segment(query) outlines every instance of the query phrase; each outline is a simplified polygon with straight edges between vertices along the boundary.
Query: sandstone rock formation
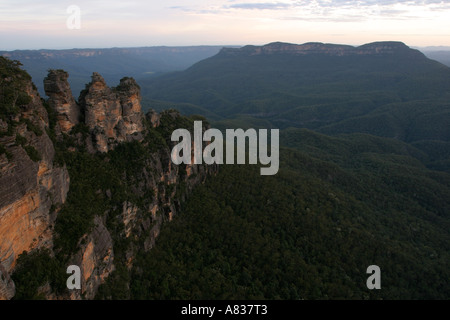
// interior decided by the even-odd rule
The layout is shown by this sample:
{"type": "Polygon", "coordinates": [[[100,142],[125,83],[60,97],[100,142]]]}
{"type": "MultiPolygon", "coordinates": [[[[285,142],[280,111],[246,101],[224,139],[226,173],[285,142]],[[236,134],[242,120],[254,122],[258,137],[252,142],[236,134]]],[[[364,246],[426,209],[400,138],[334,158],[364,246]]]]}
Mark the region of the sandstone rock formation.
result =
{"type": "Polygon", "coordinates": [[[79,100],[85,116],[85,123],[90,130],[95,150],[102,152],[106,152],[112,149],[119,143],[126,141],[142,139],[141,131],[143,130],[142,118],[140,89],[134,79],[130,78],[123,78],[118,87],[112,89],[108,87],[104,79],[97,73],[93,73],[91,82],[81,94],[79,100]]]}
{"type": "MultiPolygon", "coordinates": [[[[20,106],[21,112],[15,116],[16,124],[11,134],[5,133],[0,137],[0,143],[6,151],[0,155],[0,264],[1,272],[4,277],[14,269],[18,254],[38,248],[52,246],[52,229],[59,207],[65,202],[70,182],[67,168],[57,166],[53,163],[55,152],[52,142],[46,132],[48,125],[48,116],[39,96],[32,83],[28,82],[23,90],[31,97],[29,104],[20,106]]],[[[12,290],[0,289],[0,298],[8,298],[12,290]]],[[[11,279],[5,278],[8,284],[11,279]]],[[[5,285],[11,289],[11,285],[5,285]]],[[[11,121],[10,126],[15,123],[11,121]]]]}
{"type": "Polygon", "coordinates": [[[80,109],[72,95],[72,93],[68,81],[68,73],[62,70],[50,70],[47,77],[44,80],[44,89],[46,94],[49,98],[47,103],[56,111],[57,121],[56,133],[68,133],[79,121],[80,113],[80,109]]]}
{"type": "Polygon", "coordinates": [[[121,118],[123,129],[118,133],[122,136],[132,135],[140,132],[144,129],[143,128],[142,120],[143,116],[140,103],[142,99],[140,92],[140,88],[136,82],[133,78],[122,78],[119,85],[115,89],[116,92],[119,98],[122,109],[122,120],[121,118]]]}
{"type": "MultiPolygon", "coordinates": [[[[71,141],[65,152],[79,152],[85,150],[93,154],[99,152],[103,153],[113,150],[121,143],[139,141],[148,153],[138,167],[133,168],[134,176],[127,176],[124,171],[124,179],[131,179],[128,186],[132,191],[135,201],[126,200],[96,212],[93,218],[93,225],[79,240],[75,251],[65,255],[64,264],[79,266],[82,274],[81,281],[82,289],[63,293],[54,291],[50,282],[42,283],[37,292],[49,299],[94,299],[100,287],[116,269],[124,266],[130,270],[138,252],[151,250],[164,222],[171,221],[189,192],[218,168],[199,165],[177,166],[172,163],[170,156],[170,146],[164,143],[149,147],[153,142],[147,131],[152,130],[157,137],[162,115],[150,110],[144,117],[141,108],[140,88],[133,78],[123,78],[117,87],[109,88],[99,73],[94,73],[91,81],[80,95],[78,104],[72,96],[67,73],[61,70],[51,70],[45,81],[45,90],[49,97],[47,105],[55,111],[57,120],[54,128],[58,142],[71,141]],[[129,240],[128,245],[117,252],[114,246],[118,238],[129,240]],[[110,212],[123,229],[110,229],[110,212]],[[78,124],[78,130],[72,130],[78,124]]],[[[30,80],[24,89],[31,99],[27,105],[23,105],[13,121],[15,130],[11,133],[10,123],[0,119],[0,146],[4,149],[0,156],[0,299],[11,299],[15,293],[15,286],[10,276],[16,266],[18,255],[41,248],[49,248],[53,257],[61,253],[54,245],[54,227],[56,219],[67,199],[70,185],[69,172],[66,167],[55,164],[55,145],[47,133],[51,131],[47,111],[30,80]]],[[[117,186],[108,186],[95,192],[112,200],[112,190],[117,186]]],[[[172,111],[166,113],[165,124],[178,121],[179,113],[172,111]]]]}

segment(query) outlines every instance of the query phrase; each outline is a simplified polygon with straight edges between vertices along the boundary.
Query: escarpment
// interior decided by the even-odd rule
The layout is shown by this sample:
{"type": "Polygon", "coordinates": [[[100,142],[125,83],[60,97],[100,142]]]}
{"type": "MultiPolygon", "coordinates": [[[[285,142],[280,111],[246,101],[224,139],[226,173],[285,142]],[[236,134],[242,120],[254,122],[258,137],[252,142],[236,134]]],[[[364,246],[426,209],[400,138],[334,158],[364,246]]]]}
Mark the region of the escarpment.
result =
{"type": "Polygon", "coordinates": [[[46,247],[51,248],[53,243],[52,230],[57,213],[66,200],[70,181],[69,175],[65,165],[59,166],[54,164],[55,149],[51,140],[47,133],[49,126],[48,114],[29,76],[19,68],[20,64],[3,59],[0,62],[3,77],[0,87],[1,126],[0,133],[0,271],[2,278],[0,285],[0,299],[11,299],[14,295],[14,285],[9,276],[15,267],[18,256],[23,252],[46,247]]]}
{"type": "MultiPolygon", "coordinates": [[[[40,97],[26,73],[17,66],[11,78],[21,85],[7,87],[1,82],[2,117],[0,123],[0,299],[18,298],[75,299],[111,298],[108,294],[108,286],[121,285],[128,287],[127,279],[139,254],[152,248],[163,224],[173,219],[191,190],[205,179],[208,174],[217,172],[217,167],[204,165],[176,166],[171,162],[170,151],[173,144],[170,140],[170,133],[179,127],[192,128],[193,120],[182,116],[174,110],[160,113],[152,112],[142,113],[140,88],[133,78],[123,78],[117,87],[109,88],[100,74],[94,73],[91,81],[81,93],[78,102],[74,99],[67,80],[69,75],[62,70],[50,70],[44,83],[48,101],[40,97]],[[26,288],[26,262],[43,256],[52,267],[37,273],[45,275],[35,281],[36,288],[26,288]],[[81,290],[70,290],[65,287],[68,276],[65,272],[69,265],[77,265],[81,271],[81,290]],[[20,91],[19,98],[12,104],[4,98],[8,91],[20,91]]],[[[5,58],[2,63],[13,63],[5,58]]]]}
{"type": "Polygon", "coordinates": [[[393,55],[405,55],[409,57],[425,57],[422,53],[417,50],[411,49],[401,42],[389,41],[375,42],[356,47],[348,45],[327,44],[318,42],[305,43],[300,45],[296,44],[277,42],[271,43],[261,46],[248,45],[240,48],[224,48],[220,51],[220,55],[239,56],[272,55],[281,54],[285,54],[295,56],[317,55],[326,56],[370,56],[393,55]]]}

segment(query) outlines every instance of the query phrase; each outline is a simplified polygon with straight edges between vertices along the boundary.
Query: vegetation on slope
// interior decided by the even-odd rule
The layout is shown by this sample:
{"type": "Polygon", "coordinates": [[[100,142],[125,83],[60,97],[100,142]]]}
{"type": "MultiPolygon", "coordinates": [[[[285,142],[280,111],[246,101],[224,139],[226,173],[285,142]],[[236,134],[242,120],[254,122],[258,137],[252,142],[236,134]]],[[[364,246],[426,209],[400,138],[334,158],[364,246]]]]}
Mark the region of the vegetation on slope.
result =
{"type": "Polygon", "coordinates": [[[408,164],[400,166],[395,156],[360,151],[351,167],[338,166],[330,161],[323,161],[292,149],[283,149],[281,154],[282,166],[277,176],[260,176],[257,166],[222,166],[220,173],[194,192],[175,221],[164,228],[155,248],[150,253],[141,256],[134,269],[131,285],[132,297],[138,299],[379,299],[446,299],[450,296],[449,285],[450,176],[429,171],[408,156],[402,156],[408,164]],[[382,273],[382,289],[371,291],[366,288],[367,267],[374,264],[380,266],[382,273]]]}
{"type": "MultiPolygon", "coordinates": [[[[280,52],[269,54],[247,54],[242,50],[225,50],[213,57],[203,60],[185,71],[141,81],[143,96],[147,99],[170,101],[174,103],[189,103],[195,105],[195,109],[185,108],[186,115],[193,112],[209,116],[202,109],[221,117],[216,125],[221,128],[232,125],[273,127],[283,129],[291,127],[306,128],[331,135],[347,133],[364,133],[396,139],[411,143],[420,141],[436,145],[435,141],[449,142],[450,138],[449,126],[450,120],[450,68],[427,58],[422,54],[403,45],[398,45],[391,54],[380,54],[331,56],[320,52],[302,55],[280,52]]],[[[436,157],[432,168],[448,170],[448,162],[445,157],[436,157]]],[[[448,146],[440,144],[445,148],[444,154],[450,153],[448,146]]],[[[428,153],[429,148],[420,148],[428,153]]]]}

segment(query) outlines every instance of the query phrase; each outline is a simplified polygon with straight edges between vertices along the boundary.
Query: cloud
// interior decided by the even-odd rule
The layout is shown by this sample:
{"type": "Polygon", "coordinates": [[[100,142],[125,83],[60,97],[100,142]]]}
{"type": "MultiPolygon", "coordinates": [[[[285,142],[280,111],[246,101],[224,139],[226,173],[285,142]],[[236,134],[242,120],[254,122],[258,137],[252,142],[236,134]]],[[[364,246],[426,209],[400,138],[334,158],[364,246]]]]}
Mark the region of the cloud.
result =
{"type": "Polygon", "coordinates": [[[295,17],[299,15],[303,16],[308,15],[308,20],[316,18],[317,21],[330,19],[330,21],[336,20],[336,16],[346,16],[344,20],[352,20],[352,16],[358,21],[377,16],[381,19],[391,18],[400,20],[417,18],[417,15],[411,15],[412,12],[416,13],[421,10],[429,12],[441,13],[450,11],[450,0],[445,1],[439,0],[350,0],[292,0],[264,1],[266,2],[248,0],[244,2],[237,0],[219,0],[209,2],[206,4],[195,1],[185,2],[183,4],[170,6],[169,9],[182,11],[186,13],[202,15],[203,14],[234,15],[239,11],[243,12],[239,14],[246,15],[249,11],[253,17],[258,12],[267,18],[267,14],[274,13],[274,20],[280,19],[279,13],[283,13],[287,17],[295,17]]]}
{"type": "Polygon", "coordinates": [[[284,3],[237,3],[239,4],[235,4],[228,6],[224,6],[227,8],[237,9],[258,10],[277,10],[286,9],[292,7],[292,4],[284,3]]]}
{"type": "Polygon", "coordinates": [[[413,21],[425,20],[430,21],[448,14],[450,10],[450,1],[428,0],[402,0],[398,1],[388,0],[360,0],[356,1],[342,0],[313,0],[309,1],[296,1],[289,6],[289,10],[286,10],[284,15],[276,17],[276,19],[285,20],[311,21],[320,22],[359,22],[372,20],[413,21]]]}
{"type": "Polygon", "coordinates": [[[313,2],[317,3],[321,7],[335,7],[348,6],[359,7],[376,6],[374,5],[383,6],[388,6],[398,4],[413,6],[425,6],[437,4],[450,4],[450,1],[434,0],[360,0],[356,1],[352,0],[317,0],[315,1],[297,1],[296,3],[300,5],[303,3],[313,2]]]}
{"type": "Polygon", "coordinates": [[[448,30],[450,30],[450,1],[430,0],[236,0],[175,0],[159,1],[137,0],[124,1],[116,0],[40,0],[0,0],[0,39],[0,46],[11,48],[30,48],[30,40],[40,47],[44,38],[48,39],[46,46],[54,46],[59,45],[85,47],[104,39],[115,46],[123,45],[130,46],[132,35],[136,35],[136,43],[173,43],[225,43],[236,43],[236,39],[240,39],[241,43],[279,39],[295,43],[299,38],[311,41],[336,33],[354,36],[351,42],[362,41],[373,32],[379,37],[390,32],[400,35],[411,35],[410,39],[421,39],[422,43],[448,44],[448,30]],[[73,3],[81,8],[82,18],[82,30],[68,32],[66,25],[67,14],[66,8],[73,3]]]}

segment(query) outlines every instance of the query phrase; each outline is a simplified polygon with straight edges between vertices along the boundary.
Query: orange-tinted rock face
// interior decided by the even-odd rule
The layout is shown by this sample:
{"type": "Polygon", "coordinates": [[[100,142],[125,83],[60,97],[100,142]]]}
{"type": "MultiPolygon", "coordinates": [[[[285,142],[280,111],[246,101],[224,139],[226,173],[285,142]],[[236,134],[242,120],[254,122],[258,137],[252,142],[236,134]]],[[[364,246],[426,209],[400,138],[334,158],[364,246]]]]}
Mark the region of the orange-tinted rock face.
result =
{"type": "Polygon", "coordinates": [[[94,73],[92,77],[92,82],[88,85],[87,91],[79,98],[85,112],[85,123],[89,128],[93,138],[94,143],[94,147],[97,151],[106,152],[114,148],[117,143],[134,139],[139,139],[139,134],[143,129],[142,118],[140,89],[134,79],[130,78],[123,78],[118,86],[112,89],[107,86],[105,81],[98,73],[94,73]]]}
{"type": "Polygon", "coordinates": [[[85,282],[90,278],[95,267],[94,246],[93,242],[91,241],[86,248],[83,254],[82,265],[82,272],[83,278],[85,282]]]}
{"type": "Polygon", "coordinates": [[[83,245],[73,259],[72,264],[79,266],[81,271],[81,291],[74,291],[70,298],[76,300],[81,299],[81,294],[87,299],[92,299],[94,298],[98,288],[112,272],[115,268],[113,263],[114,261],[114,254],[112,238],[105,226],[103,221],[99,216],[94,219],[95,226],[94,230],[83,237],[87,244],[83,245]]]}
{"type": "MultiPolygon", "coordinates": [[[[4,136],[0,138],[0,143],[10,155],[9,159],[5,154],[0,155],[0,268],[3,273],[10,274],[15,267],[18,256],[25,251],[30,251],[36,248],[52,247],[52,228],[57,214],[51,211],[52,206],[56,208],[65,202],[70,180],[66,167],[54,167],[53,160],[55,151],[52,143],[45,131],[48,121],[47,113],[36,90],[32,88],[31,81],[25,89],[32,99],[28,105],[21,106],[21,112],[18,117],[25,119],[41,130],[40,134],[30,131],[27,125],[18,125],[11,136],[4,136]],[[23,147],[16,143],[16,134],[21,136],[25,140],[24,144],[34,148],[39,155],[40,160],[32,160],[23,147]]],[[[11,291],[2,289],[0,283],[0,298],[11,298],[4,294],[11,291]]]]}
{"type": "Polygon", "coordinates": [[[67,133],[79,122],[80,110],[72,94],[68,81],[68,74],[61,70],[50,70],[48,75],[44,80],[44,86],[45,92],[49,97],[48,102],[51,108],[52,108],[56,111],[57,123],[56,131],[59,132],[67,133]]]}
{"type": "Polygon", "coordinates": [[[36,211],[41,206],[39,195],[35,189],[20,199],[5,207],[0,212],[0,234],[2,234],[0,241],[0,247],[3,254],[3,263],[7,269],[13,269],[17,256],[24,251],[28,251],[34,248],[38,242],[38,238],[42,235],[49,225],[44,217],[40,217],[36,211]]]}
{"type": "Polygon", "coordinates": [[[44,164],[38,172],[38,165],[31,171],[25,170],[21,170],[22,163],[18,163],[19,167],[11,169],[10,174],[2,175],[0,179],[0,184],[9,179],[15,179],[20,186],[9,186],[12,201],[3,202],[0,208],[0,261],[8,272],[14,268],[17,257],[24,251],[29,251],[37,247],[49,246],[52,240],[51,226],[53,225],[55,217],[51,216],[50,209],[54,201],[61,203],[65,202],[67,191],[68,193],[69,179],[67,170],[62,168],[49,169],[44,164]]]}
{"type": "MultiPolygon", "coordinates": [[[[48,116],[39,96],[30,83],[26,89],[32,100],[28,106],[21,106],[21,113],[15,121],[26,119],[41,130],[40,134],[30,130],[24,121],[16,126],[12,135],[4,135],[8,130],[8,124],[0,118],[0,143],[6,150],[0,156],[0,299],[11,299],[15,293],[14,283],[9,276],[17,264],[16,260],[22,252],[44,247],[49,248],[51,253],[53,246],[53,227],[61,204],[65,203],[70,182],[66,167],[57,167],[54,163],[55,150],[53,144],[46,132],[49,126],[48,116]],[[26,140],[25,145],[35,148],[40,156],[32,160],[23,147],[16,142],[16,134],[26,140]]],[[[106,227],[107,211],[98,213],[94,220],[94,227],[80,239],[76,250],[68,259],[68,265],[78,265],[81,270],[82,288],[61,296],[53,291],[49,282],[37,289],[49,299],[94,299],[99,287],[115,269],[115,263],[123,263],[130,269],[139,249],[149,250],[154,246],[163,223],[172,220],[179,207],[179,201],[175,196],[180,178],[187,184],[183,193],[187,192],[206,177],[206,168],[197,165],[187,168],[189,179],[179,173],[180,168],[171,162],[169,148],[163,148],[151,155],[142,170],[142,177],[133,190],[138,196],[147,197],[143,207],[127,201],[122,204],[122,214],[117,215],[123,222],[124,228],[120,235],[132,239],[131,244],[126,250],[124,257],[115,258],[112,236],[106,227]],[[144,241],[140,249],[133,243],[141,237],[144,241]]],[[[139,87],[132,78],[124,78],[116,88],[109,88],[99,74],[93,74],[92,81],[80,97],[80,110],[89,134],[74,133],[72,137],[80,144],[84,143],[89,152],[112,150],[119,142],[143,139],[144,128],[140,103],[141,99],[139,87]]],[[[69,132],[76,122],[70,110],[72,105],[66,74],[62,71],[57,71],[47,78],[46,90],[51,94],[58,117],[55,129],[59,130],[55,139],[61,138],[63,132],[69,132]]],[[[155,127],[159,126],[161,115],[151,111],[147,116],[148,123],[155,127]]],[[[111,198],[111,191],[106,190],[106,195],[111,198]]],[[[179,114],[174,113],[170,115],[175,119],[179,114]]],[[[76,147],[68,150],[76,152],[76,147]]]]}

